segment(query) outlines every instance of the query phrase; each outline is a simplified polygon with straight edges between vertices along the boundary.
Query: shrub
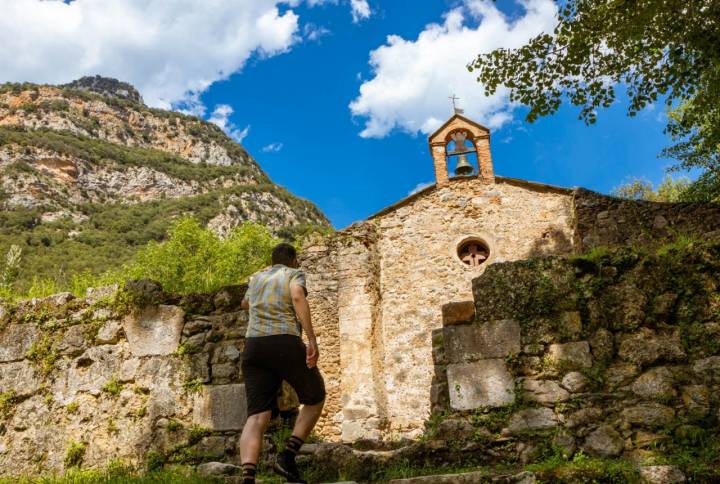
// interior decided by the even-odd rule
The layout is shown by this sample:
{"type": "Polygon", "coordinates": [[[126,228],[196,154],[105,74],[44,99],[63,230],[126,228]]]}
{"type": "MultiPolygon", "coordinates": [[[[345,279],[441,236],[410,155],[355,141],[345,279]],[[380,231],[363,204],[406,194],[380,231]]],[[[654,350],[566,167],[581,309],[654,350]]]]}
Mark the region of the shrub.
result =
{"type": "Polygon", "coordinates": [[[168,240],[162,243],[151,243],[139,252],[132,263],[124,271],[125,279],[150,279],[158,281],[166,291],[176,293],[201,293],[210,292],[226,285],[237,284],[247,279],[251,274],[269,263],[272,249],[278,241],[262,226],[252,223],[246,223],[235,229],[225,240],[221,239],[209,229],[202,228],[197,220],[191,217],[185,217],[172,226],[168,240]]]}

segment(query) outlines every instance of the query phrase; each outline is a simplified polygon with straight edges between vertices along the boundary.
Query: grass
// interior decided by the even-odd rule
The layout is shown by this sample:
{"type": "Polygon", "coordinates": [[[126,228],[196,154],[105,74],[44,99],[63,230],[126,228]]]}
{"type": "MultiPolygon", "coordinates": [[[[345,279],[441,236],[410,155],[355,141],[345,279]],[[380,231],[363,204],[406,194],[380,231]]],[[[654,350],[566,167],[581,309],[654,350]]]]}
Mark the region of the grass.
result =
{"type": "Polygon", "coordinates": [[[193,469],[182,467],[169,468],[142,473],[136,472],[120,464],[105,470],[72,470],[63,475],[32,478],[0,478],[0,484],[127,484],[221,484],[222,480],[200,476],[193,469]]]}

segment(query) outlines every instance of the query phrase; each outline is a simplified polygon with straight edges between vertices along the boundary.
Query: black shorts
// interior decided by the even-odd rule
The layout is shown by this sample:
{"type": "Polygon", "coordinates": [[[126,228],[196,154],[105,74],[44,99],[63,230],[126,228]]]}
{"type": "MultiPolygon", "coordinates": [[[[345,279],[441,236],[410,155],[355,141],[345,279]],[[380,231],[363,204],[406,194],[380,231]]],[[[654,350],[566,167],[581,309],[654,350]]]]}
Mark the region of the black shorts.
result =
{"type": "Polygon", "coordinates": [[[301,404],[314,405],[322,402],[326,396],[324,381],[317,367],[309,369],[306,364],[306,347],[300,337],[291,335],[275,335],[269,336],[246,338],[242,361],[242,371],[244,376],[248,416],[271,410],[275,414],[278,408],[277,399],[283,380],[288,382],[297,394],[301,404]]]}

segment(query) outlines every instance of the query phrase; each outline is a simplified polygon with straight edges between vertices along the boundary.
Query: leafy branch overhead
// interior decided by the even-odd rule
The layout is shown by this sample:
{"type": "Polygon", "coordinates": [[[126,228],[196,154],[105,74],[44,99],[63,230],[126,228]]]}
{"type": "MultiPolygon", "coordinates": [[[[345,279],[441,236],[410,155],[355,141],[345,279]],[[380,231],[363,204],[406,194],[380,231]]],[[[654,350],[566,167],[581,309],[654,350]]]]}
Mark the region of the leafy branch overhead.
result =
{"type": "MultiPolygon", "coordinates": [[[[618,86],[625,86],[629,103],[628,113],[631,117],[658,100],[663,100],[672,111],[666,130],[677,144],[662,153],[679,159],[681,168],[700,167],[715,180],[720,172],[720,0],[568,0],[559,6],[558,24],[552,34],[542,33],[518,49],[499,49],[478,56],[468,67],[484,86],[486,95],[494,94],[502,85],[510,89],[510,100],[529,106],[528,122],[555,113],[565,99],[580,107],[580,119],[589,124],[596,122],[598,108],[608,108],[616,99],[618,86]]],[[[720,187],[716,186],[704,198],[720,197],[720,187]]]]}

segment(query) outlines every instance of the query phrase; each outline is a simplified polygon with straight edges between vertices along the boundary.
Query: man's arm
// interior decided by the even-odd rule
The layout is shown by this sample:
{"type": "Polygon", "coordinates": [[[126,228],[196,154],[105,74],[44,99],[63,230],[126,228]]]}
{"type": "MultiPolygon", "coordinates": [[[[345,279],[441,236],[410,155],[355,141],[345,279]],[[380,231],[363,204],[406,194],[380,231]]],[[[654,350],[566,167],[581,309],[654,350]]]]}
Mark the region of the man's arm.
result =
{"type": "Polygon", "coordinates": [[[309,305],[307,301],[304,287],[298,284],[290,284],[290,290],[293,306],[297,317],[308,339],[308,343],[306,358],[307,367],[312,368],[316,366],[319,355],[319,351],[317,345],[316,336],[312,325],[309,305]]]}
{"type": "Polygon", "coordinates": [[[243,299],[241,303],[241,309],[248,310],[249,310],[249,303],[248,299],[243,299]]]}

